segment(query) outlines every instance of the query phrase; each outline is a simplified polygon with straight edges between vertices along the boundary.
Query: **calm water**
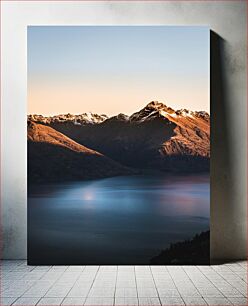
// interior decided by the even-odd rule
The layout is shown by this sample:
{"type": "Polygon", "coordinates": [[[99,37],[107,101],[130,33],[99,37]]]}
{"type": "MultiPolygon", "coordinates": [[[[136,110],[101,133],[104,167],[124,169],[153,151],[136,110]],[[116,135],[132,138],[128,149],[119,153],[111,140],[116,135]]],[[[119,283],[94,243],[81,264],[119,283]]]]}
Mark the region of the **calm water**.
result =
{"type": "Polygon", "coordinates": [[[166,176],[143,176],[117,177],[92,181],[74,182],[59,184],[33,186],[29,188],[28,209],[28,247],[30,263],[49,264],[149,264],[150,259],[171,243],[193,237],[197,233],[209,229],[210,196],[208,175],[166,176]]]}

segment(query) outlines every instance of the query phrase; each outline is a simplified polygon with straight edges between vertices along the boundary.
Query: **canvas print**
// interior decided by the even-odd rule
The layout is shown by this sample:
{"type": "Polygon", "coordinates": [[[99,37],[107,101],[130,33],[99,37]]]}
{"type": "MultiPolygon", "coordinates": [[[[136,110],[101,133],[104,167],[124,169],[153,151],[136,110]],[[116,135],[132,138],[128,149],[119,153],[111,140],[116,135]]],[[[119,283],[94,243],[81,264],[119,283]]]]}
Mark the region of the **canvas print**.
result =
{"type": "Polygon", "coordinates": [[[204,26],[29,26],[27,32],[28,92],[27,139],[28,162],[28,264],[88,265],[165,264],[209,264],[210,210],[210,130],[209,67],[210,63],[209,28],[204,26]]]}

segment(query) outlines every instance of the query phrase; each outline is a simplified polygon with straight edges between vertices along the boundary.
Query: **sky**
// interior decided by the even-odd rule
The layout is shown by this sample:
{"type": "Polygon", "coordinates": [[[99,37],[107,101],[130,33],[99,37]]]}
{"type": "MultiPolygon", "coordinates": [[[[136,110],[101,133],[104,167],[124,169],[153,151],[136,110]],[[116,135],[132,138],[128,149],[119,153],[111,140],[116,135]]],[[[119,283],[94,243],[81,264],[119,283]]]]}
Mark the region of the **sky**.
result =
{"type": "Polygon", "coordinates": [[[204,26],[28,26],[28,51],[27,55],[28,65],[28,114],[53,115],[67,113],[77,114],[90,112],[112,116],[121,113],[129,115],[142,108],[151,101],[159,101],[175,109],[205,110],[209,112],[210,106],[210,91],[209,87],[210,79],[209,71],[210,61],[209,28],[204,26]]]}

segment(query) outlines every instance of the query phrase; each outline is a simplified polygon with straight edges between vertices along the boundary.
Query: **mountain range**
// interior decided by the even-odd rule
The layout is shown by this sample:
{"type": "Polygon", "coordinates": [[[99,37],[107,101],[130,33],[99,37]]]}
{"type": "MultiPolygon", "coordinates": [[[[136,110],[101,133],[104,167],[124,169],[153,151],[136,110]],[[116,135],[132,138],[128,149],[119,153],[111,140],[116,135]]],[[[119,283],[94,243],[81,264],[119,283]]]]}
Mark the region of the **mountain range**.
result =
{"type": "Polygon", "coordinates": [[[183,172],[192,172],[209,171],[210,155],[210,115],[204,111],[174,110],[162,103],[153,100],[142,109],[129,116],[122,114],[108,118],[108,116],[89,113],[78,115],[67,114],[48,117],[40,115],[28,115],[28,165],[30,180],[34,181],[66,179],[85,179],[132,174],[142,171],[183,172]]]}

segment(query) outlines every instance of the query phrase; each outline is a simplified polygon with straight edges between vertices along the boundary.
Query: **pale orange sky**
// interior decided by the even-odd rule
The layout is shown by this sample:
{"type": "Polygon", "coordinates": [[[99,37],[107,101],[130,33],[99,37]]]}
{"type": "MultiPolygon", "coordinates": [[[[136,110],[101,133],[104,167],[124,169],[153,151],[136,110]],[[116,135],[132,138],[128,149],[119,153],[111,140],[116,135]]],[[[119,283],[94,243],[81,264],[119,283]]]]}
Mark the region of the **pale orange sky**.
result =
{"type": "Polygon", "coordinates": [[[33,113],[46,115],[51,115],[67,113],[78,114],[85,112],[90,112],[109,115],[115,115],[121,112],[129,115],[142,108],[151,101],[159,101],[175,109],[186,108],[192,110],[205,110],[209,111],[209,108],[202,108],[202,104],[209,105],[209,91],[205,89],[205,84],[200,80],[196,80],[194,84],[187,80],[181,85],[179,89],[176,81],[170,80],[164,83],[164,85],[161,89],[159,86],[153,85],[148,88],[140,84],[137,85],[127,81],[121,88],[109,86],[107,84],[97,85],[97,88],[94,88],[94,84],[90,85],[88,84],[86,89],[83,85],[77,84],[71,85],[67,84],[61,85],[38,84],[38,86],[34,85],[30,86],[28,92],[29,114],[33,113]]]}
{"type": "Polygon", "coordinates": [[[110,116],[122,113],[129,115],[142,108],[151,101],[159,101],[175,109],[186,108],[192,110],[204,110],[209,112],[210,105],[209,90],[209,29],[205,27],[140,26],[83,26],[75,27],[47,26],[36,27],[30,26],[28,30],[28,114],[52,115],[66,113],[78,114],[86,112],[91,112],[110,116]]]}

